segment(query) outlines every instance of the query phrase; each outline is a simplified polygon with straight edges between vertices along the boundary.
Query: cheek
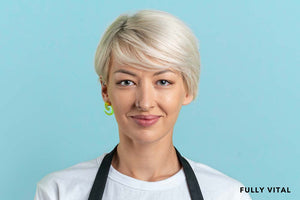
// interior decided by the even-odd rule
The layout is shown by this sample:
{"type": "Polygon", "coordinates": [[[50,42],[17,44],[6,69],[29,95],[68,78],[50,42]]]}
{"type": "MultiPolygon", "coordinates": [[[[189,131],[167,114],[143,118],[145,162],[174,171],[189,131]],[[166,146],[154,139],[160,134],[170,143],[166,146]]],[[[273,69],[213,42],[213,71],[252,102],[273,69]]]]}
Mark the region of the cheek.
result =
{"type": "Polygon", "coordinates": [[[178,91],[174,91],[167,94],[160,95],[159,100],[160,103],[166,112],[170,114],[173,113],[178,113],[182,105],[183,99],[182,93],[178,91]]]}
{"type": "MultiPolygon", "coordinates": [[[[134,100],[134,95],[127,91],[117,91],[113,89],[109,91],[109,96],[115,112],[115,114],[121,113],[125,113],[129,111],[133,104],[134,100]]],[[[118,117],[117,115],[116,117],[118,117]]]]}

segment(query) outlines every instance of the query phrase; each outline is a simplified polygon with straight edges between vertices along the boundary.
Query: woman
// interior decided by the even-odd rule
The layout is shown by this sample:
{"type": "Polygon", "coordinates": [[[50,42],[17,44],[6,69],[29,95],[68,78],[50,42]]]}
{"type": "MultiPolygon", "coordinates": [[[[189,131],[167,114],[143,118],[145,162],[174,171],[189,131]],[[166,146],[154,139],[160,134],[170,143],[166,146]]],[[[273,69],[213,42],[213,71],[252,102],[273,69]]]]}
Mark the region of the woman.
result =
{"type": "Polygon", "coordinates": [[[209,167],[183,158],[173,145],[172,138],[174,126],[182,105],[186,105],[195,99],[197,92],[200,68],[200,63],[197,40],[191,30],[181,21],[175,17],[165,12],[152,10],[142,10],[131,16],[127,15],[121,15],[114,21],[106,31],[99,44],[95,58],[95,69],[100,78],[103,99],[105,103],[106,113],[111,116],[113,110],[119,129],[119,143],[112,152],[103,155],[94,160],[81,163],[67,169],[50,174],[41,180],[37,185],[36,200],[68,200],[121,199],[139,200],[148,199],[161,200],[176,199],[219,200],[251,199],[248,195],[240,193],[240,183],[209,167]]]}

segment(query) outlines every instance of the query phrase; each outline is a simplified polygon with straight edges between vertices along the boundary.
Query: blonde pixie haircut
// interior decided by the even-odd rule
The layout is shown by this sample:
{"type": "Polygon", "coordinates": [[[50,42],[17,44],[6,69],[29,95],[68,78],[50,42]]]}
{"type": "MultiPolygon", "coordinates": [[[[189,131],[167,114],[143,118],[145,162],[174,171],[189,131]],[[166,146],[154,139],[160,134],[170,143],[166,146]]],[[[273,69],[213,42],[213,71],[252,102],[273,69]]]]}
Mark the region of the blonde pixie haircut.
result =
{"type": "Polygon", "coordinates": [[[200,70],[200,58],[197,39],[189,27],[183,22],[174,16],[166,12],[155,10],[141,10],[132,15],[126,14],[120,15],[106,30],[98,46],[95,56],[95,70],[104,84],[108,81],[109,68],[113,57],[115,63],[129,65],[136,68],[150,70],[170,68],[180,72],[187,87],[189,94],[192,94],[194,99],[197,95],[200,70]]]}

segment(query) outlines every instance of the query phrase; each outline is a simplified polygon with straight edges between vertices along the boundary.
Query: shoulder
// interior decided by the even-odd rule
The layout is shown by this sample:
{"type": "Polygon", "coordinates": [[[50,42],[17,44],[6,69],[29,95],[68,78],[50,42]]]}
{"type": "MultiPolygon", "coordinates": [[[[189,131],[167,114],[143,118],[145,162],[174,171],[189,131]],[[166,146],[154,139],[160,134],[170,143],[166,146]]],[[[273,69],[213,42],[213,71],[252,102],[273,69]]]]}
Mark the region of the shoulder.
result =
{"type": "Polygon", "coordinates": [[[35,199],[64,199],[63,196],[67,197],[67,193],[71,193],[76,194],[76,190],[80,189],[81,194],[79,195],[84,195],[88,194],[91,187],[93,183],[99,167],[102,160],[105,154],[104,154],[95,159],[84,162],[82,162],[65,169],[51,173],[42,178],[37,184],[36,195],[35,199]]]}
{"type": "Polygon", "coordinates": [[[59,171],[53,172],[45,176],[39,183],[39,184],[43,185],[51,183],[61,183],[65,182],[74,181],[74,179],[81,180],[81,181],[95,175],[100,165],[101,160],[103,159],[104,155],[101,156],[95,159],[79,163],[68,168],[59,171]]]}
{"type": "Polygon", "coordinates": [[[223,199],[221,200],[228,199],[233,200],[237,199],[246,200],[251,199],[249,195],[244,194],[240,193],[240,187],[244,187],[242,183],[228,176],[223,173],[204,164],[193,161],[186,158],[187,160],[190,164],[193,169],[196,176],[202,192],[204,197],[204,199],[223,199]]]}

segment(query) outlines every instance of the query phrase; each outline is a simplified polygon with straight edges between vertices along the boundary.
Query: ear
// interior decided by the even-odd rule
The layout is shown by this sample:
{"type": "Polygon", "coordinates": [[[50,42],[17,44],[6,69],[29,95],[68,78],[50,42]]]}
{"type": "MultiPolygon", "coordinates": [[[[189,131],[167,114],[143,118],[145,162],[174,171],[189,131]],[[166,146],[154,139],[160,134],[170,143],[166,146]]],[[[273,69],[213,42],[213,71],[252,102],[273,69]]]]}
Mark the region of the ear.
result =
{"type": "Polygon", "coordinates": [[[101,91],[102,97],[104,102],[109,102],[110,104],[110,101],[108,95],[108,90],[107,85],[103,80],[101,76],[100,79],[101,87],[101,91]]]}
{"type": "Polygon", "coordinates": [[[190,104],[193,100],[193,95],[191,94],[186,93],[186,95],[185,96],[182,104],[185,105],[186,105],[190,104]]]}

